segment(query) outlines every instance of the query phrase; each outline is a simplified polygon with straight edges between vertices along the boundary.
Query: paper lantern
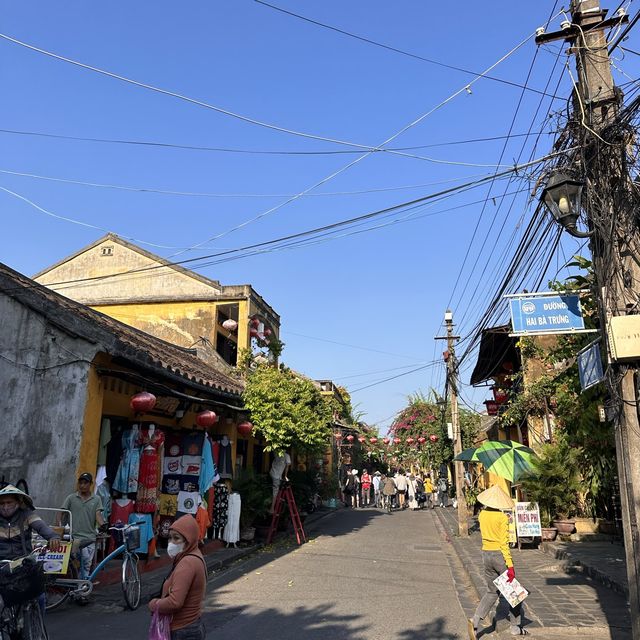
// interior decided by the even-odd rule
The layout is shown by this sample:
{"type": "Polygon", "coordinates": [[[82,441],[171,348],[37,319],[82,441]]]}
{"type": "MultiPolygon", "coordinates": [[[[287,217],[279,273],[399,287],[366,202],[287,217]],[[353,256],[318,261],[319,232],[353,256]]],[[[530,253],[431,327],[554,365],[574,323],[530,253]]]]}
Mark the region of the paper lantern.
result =
{"type": "Polygon", "coordinates": [[[354,436],[350,434],[346,436],[346,440],[349,442],[353,442],[354,438],[354,436]]]}
{"type": "Polygon", "coordinates": [[[156,396],[148,392],[140,392],[131,397],[130,402],[130,408],[137,413],[146,413],[152,410],[156,403],[156,396]]]}
{"type": "Polygon", "coordinates": [[[227,319],[222,323],[222,327],[226,330],[232,332],[236,330],[238,326],[238,322],[232,319],[227,319]]]}
{"type": "Polygon", "coordinates": [[[210,427],[218,422],[218,417],[215,412],[210,410],[206,410],[201,412],[196,415],[196,424],[201,427],[210,427]]]}
{"type": "Polygon", "coordinates": [[[387,445],[390,443],[390,439],[386,437],[384,439],[383,437],[383,442],[386,446],[387,445]]]}
{"type": "Polygon", "coordinates": [[[253,424],[248,421],[244,421],[237,425],[238,434],[244,437],[248,437],[251,435],[253,428],[253,424]]]}
{"type": "Polygon", "coordinates": [[[483,403],[486,405],[487,413],[490,416],[497,416],[499,412],[499,405],[496,401],[492,400],[488,400],[483,403]]]}
{"type": "Polygon", "coordinates": [[[438,436],[434,434],[433,434],[429,436],[429,440],[433,443],[437,442],[438,438],[438,436]]]}
{"type": "Polygon", "coordinates": [[[414,438],[410,437],[405,441],[410,445],[413,444],[415,442],[414,438]]]}
{"type": "Polygon", "coordinates": [[[372,444],[376,444],[378,440],[376,437],[372,437],[371,439],[370,437],[370,443],[372,444]]]}
{"type": "Polygon", "coordinates": [[[418,443],[420,444],[424,444],[426,442],[426,438],[423,436],[422,436],[418,438],[418,443]]]}
{"type": "Polygon", "coordinates": [[[358,436],[358,440],[361,444],[365,442],[366,438],[364,436],[360,436],[359,438],[358,436]]]}
{"type": "Polygon", "coordinates": [[[401,439],[397,437],[393,439],[394,444],[396,444],[396,445],[401,443],[401,439]]]}
{"type": "Polygon", "coordinates": [[[508,397],[507,391],[502,389],[496,388],[494,388],[493,391],[494,399],[498,404],[502,404],[506,402],[508,397]]]}

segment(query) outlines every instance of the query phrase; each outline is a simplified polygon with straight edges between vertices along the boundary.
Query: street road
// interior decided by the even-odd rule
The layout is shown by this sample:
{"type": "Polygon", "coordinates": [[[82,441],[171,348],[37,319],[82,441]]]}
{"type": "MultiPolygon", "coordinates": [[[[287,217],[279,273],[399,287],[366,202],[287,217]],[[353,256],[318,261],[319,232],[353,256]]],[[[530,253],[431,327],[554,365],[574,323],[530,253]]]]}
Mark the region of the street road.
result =
{"type": "MultiPolygon", "coordinates": [[[[370,509],[352,511],[343,510],[330,516],[321,523],[316,537],[302,547],[292,546],[284,551],[262,552],[210,579],[205,605],[206,638],[218,640],[236,640],[240,638],[290,640],[456,640],[467,637],[465,618],[457,598],[452,577],[431,512],[396,512],[389,514],[370,509]]],[[[94,604],[84,608],[72,605],[50,614],[46,622],[53,640],[111,640],[115,638],[146,639],[149,617],[145,606],[132,613],[94,604]]]]}

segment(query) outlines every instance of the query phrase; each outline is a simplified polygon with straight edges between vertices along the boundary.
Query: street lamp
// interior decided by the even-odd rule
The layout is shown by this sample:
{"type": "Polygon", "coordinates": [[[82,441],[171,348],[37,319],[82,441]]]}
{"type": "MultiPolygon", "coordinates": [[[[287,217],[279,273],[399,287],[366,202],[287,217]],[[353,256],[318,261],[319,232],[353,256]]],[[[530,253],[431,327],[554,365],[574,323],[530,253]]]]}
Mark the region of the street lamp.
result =
{"type": "Polygon", "coordinates": [[[557,172],[552,175],[542,193],[541,199],[550,211],[555,219],[570,235],[580,238],[590,237],[593,233],[579,231],[576,226],[581,206],[581,199],[584,183],[574,179],[563,173],[557,172]]]}

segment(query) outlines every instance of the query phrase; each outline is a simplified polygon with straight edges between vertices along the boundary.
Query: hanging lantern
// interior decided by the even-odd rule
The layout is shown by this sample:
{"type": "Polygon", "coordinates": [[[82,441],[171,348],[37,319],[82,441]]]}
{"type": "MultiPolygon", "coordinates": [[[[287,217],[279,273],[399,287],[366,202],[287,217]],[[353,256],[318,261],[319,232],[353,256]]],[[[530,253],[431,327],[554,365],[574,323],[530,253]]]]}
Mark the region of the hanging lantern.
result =
{"type": "Polygon", "coordinates": [[[201,412],[196,415],[196,424],[201,427],[210,427],[218,422],[218,417],[215,412],[210,410],[206,410],[201,412]]]}
{"type": "Polygon", "coordinates": [[[401,439],[397,437],[396,436],[393,440],[393,443],[396,444],[396,445],[401,443],[401,439]]]}
{"type": "Polygon", "coordinates": [[[344,435],[340,432],[336,432],[334,435],[335,439],[339,441],[342,440],[343,436],[344,435]]]}
{"type": "Polygon", "coordinates": [[[488,400],[484,402],[485,405],[487,410],[487,414],[490,416],[497,416],[499,412],[499,405],[496,401],[492,400],[488,400]]]}
{"type": "Polygon", "coordinates": [[[387,445],[390,443],[390,439],[388,437],[384,437],[386,438],[383,438],[383,442],[386,446],[387,445]]]}
{"type": "Polygon", "coordinates": [[[370,443],[372,444],[376,444],[378,441],[379,440],[375,437],[371,437],[370,439],[370,443]]]}
{"type": "Polygon", "coordinates": [[[508,395],[506,390],[494,387],[493,390],[494,399],[496,403],[501,404],[506,403],[508,395]]]}
{"type": "Polygon", "coordinates": [[[238,434],[244,437],[248,437],[251,435],[253,428],[253,424],[248,421],[244,421],[237,425],[238,434]]]}
{"type": "Polygon", "coordinates": [[[260,324],[260,320],[256,317],[253,317],[250,322],[251,327],[258,329],[256,328],[258,328],[260,324]]]}
{"type": "Polygon", "coordinates": [[[222,327],[226,330],[232,332],[236,330],[238,326],[238,322],[232,319],[227,319],[222,323],[222,327]]]}
{"type": "Polygon", "coordinates": [[[249,332],[251,337],[254,338],[258,338],[259,334],[258,329],[252,327],[249,332]]]}
{"type": "Polygon", "coordinates": [[[156,396],[146,391],[138,393],[131,397],[130,402],[130,408],[136,413],[146,413],[152,410],[156,403],[156,396]]]}
{"type": "Polygon", "coordinates": [[[422,436],[418,438],[418,443],[422,445],[423,444],[426,442],[426,438],[423,436],[422,436]]]}
{"type": "Polygon", "coordinates": [[[432,434],[429,436],[429,440],[433,443],[437,442],[438,438],[438,436],[434,434],[432,434]]]}
{"type": "Polygon", "coordinates": [[[358,440],[361,444],[365,442],[366,438],[364,436],[360,436],[359,438],[358,436],[358,440]]]}
{"type": "Polygon", "coordinates": [[[413,437],[408,437],[406,441],[409,445],[413,444],[415,441],[413,437]]]}
{"type": "Polygon", "coordinates": [[[354,439],[354,436],[350,434],[346,436],[346,440],[351,443],[354,439]]]}

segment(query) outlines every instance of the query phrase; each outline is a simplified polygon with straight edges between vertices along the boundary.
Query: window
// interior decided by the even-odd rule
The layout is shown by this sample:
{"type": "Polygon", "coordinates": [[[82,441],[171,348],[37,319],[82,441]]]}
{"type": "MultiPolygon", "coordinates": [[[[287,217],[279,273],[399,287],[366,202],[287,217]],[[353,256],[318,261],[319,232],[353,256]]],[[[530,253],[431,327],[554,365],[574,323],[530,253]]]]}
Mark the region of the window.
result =
{"type": "Polygon", "coordinates": [[[108,257],[113,256],[113,249],[114,249],[113,245],[107,245],[101,247],[101,251],[100,255],[103,257],[108,257]]]}

